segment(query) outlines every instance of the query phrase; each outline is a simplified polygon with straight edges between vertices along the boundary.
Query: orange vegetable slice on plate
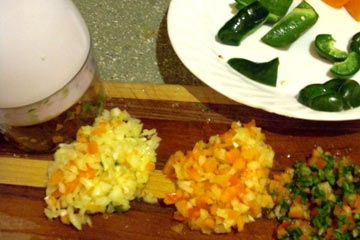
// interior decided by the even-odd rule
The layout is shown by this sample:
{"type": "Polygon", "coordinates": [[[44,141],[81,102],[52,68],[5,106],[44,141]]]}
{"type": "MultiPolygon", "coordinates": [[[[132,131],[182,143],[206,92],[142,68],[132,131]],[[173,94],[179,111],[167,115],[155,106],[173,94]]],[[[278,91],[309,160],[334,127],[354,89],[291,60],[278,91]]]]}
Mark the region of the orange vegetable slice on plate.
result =
{"type": "MultiPolygon", "coordinates": [[[[322,1],[331,6],[336,8],[340,8],[341,7],[348,2],[350,1],[348,0],[322,0],[322,1]]],[[[354,0],[354,2],[357,1],[359,0],[354,0]]]]}
{"type": "Polygon", "coordinates": [[[356,21],[360,21],[360,0],[349,0],[344,6],[349,13],[356,21]]]}

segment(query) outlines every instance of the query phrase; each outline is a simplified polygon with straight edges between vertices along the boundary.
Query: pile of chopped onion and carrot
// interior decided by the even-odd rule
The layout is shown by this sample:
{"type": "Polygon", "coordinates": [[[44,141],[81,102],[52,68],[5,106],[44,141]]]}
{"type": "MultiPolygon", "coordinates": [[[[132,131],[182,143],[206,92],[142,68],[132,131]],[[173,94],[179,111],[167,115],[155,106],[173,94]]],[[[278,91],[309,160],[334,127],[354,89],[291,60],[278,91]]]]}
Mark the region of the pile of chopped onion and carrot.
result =
{"type": "Polygon", "coordinates": [[[49,219],[58,218],[65,224],[71,224],[81,231],[83,223],[91,225],[89,214],[100,213],[109,213],[129,210],[131,200],[142,197],[149,202],[158,201],[143,191],[145,185],[149,179],[150,173],[155,169],[156,151],[160,141],[155,129],[149,130],[144,129],[140,120],[133,118],[125,111],[115,108],[111,110],[104,110],[101,116],[97,117],[93,126],[84,126],[79,129],[76,141],[70,144],[61,144],[54,156],[55,162],[49,166],[49,179],[47,185],[45,202],[48,204],[44,212],[49,219]]]}
{"type": "Polygon", "coordinates": [[[324,2],[329,5],[333,7],[338,8],[344,7],[348,12],[356,21],[360,21],[360,1],[358,0],[321,0],[324,2]]]}
{"type": "Polygon", "coordinates": [[[172,155],[163,169],[164,173],[176,182],[176,191],[166,195],[164,202],[169,205],[174,204],[176,208],[174,219],[188,224],[191,229],[200,230],[204,233],[225,233],[235,229],[242,231],[245,223],[251,222],[262,215],[262,208],[272,208],[274,204],[271,196],[267,191],[270,169],[273,165],[274,152],[270,146],[266,144],[265,136],[253,121],[243,126],[238,122],[232,123],[230,130],[220,135],[211,136],[208,143],[201,141],[196,143],[192,150],[185,153],[179,151],[172,155]]]}

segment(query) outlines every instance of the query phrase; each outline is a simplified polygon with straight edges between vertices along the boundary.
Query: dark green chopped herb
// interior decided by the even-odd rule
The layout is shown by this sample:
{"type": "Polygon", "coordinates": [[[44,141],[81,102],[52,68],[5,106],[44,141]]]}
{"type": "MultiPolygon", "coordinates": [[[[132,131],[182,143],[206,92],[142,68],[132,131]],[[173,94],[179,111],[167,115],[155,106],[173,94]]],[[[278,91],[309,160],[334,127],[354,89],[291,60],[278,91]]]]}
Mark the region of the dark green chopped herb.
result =
{"type": "Polygon", "coordinates": [[[28,110],[28,113],[35,111],[34,107],[33,109],[28,110]]]}

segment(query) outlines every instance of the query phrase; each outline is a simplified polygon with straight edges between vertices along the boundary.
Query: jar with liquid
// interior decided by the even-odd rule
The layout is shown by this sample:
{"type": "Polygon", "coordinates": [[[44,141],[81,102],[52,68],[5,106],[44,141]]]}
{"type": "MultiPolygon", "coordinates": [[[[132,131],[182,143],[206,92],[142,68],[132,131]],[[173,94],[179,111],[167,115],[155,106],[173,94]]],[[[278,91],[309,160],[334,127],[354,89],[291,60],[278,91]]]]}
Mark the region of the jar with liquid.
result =
{"type": "Polygon", "coordinates": [[[33,152],[52,152],[59,143],[69,142],[75,139],[77,130],[83,125],[91,124],[102,108],[102,84],[96,76],[96,66],[92,54],[90,36],[86,24],[75,6],[71,0],[1,0],[0,5],[0,132],[4,135],[5,139],[26,151],[33,152]]]}

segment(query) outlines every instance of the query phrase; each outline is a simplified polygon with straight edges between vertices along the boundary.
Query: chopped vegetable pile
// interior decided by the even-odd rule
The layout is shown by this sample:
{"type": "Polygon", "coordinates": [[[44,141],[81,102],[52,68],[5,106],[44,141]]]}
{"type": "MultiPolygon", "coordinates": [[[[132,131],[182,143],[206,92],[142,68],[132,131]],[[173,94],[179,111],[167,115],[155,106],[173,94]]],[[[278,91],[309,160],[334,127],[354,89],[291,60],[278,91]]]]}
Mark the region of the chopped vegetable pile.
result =
{"type": "Polygon", "coordinates": [[[55,162],[49,166],[49,180],[47,186],[45,200],[47,204],[45,215],[51,219],[59,217],[64,224],[71,224],[81,231],[83,224],[92,224],[88,214],[99,213],[111,213],[117,211],[127,211],[130,207],[129,201],[142,196],[146,202],[158,201],[143,190],[149,178],[150,173],[155,169],[156,155],[155,151],[160,141],[155,129],[151,130],[142,129],[141,121],[132,117],[125,111],[115,108],[110,111],[104,110],[103,114],[96,118],[93,126],[84,126],[78,130],[77,141],[70,144],[61,144],[55,155],[55,162]]]}
{"type": "Polygon", "coordinates": [[[283,240],[288,239],[311,240],[330,239],[343,240],[360,239],[360,167],[351,162],[349,158],[334,156],[327,152],[323,152],[322,148],[316,148],[307,162],[296,162],[294,168],[288,169],[283,174],[276,174],[270,184],[270,190],[274,197],[275,206],[271,210],[267,217],[275,218],[281,222],[277,230],[277,238],[283,240]]]}
{"type": "Polygon", "coordinates": [[[176,210],[174,219],[187,223],[191,229],[200,230],[205,234],[230,232],[232,228],[242,231],[245,223],[254,221],[254,218],[261,216],[263,208],[271,208],[273,204],[272,196],[267,191],[270,169],[273,164],[274,153],[271,147],[265,143],[265,137],[260,128],[256,127],[253,121],[243,126],[239,123],[232,123],[231,129],[223,134],[212,136],[207,143],[201,141],[196,143],[193,150],[185,153],[178,151],[170,157],[163,171],[167,176],[175,181],[177,190],[167,195],[164,200],[165,204],[175,204],[176,210]]]}

